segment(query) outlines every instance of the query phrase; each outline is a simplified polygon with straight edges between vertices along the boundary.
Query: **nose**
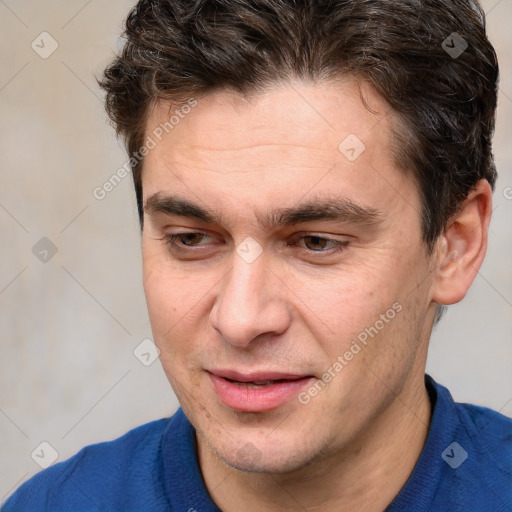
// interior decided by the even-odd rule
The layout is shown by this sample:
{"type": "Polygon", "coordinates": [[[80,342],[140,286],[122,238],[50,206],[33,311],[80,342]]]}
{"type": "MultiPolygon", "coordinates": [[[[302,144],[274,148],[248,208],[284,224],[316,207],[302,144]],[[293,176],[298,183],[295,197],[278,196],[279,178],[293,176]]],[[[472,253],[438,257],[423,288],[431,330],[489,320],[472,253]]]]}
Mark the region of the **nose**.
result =
{"type": "Polygon", "coordinates": [[[248,347],[253,340],[277,336],[285,332],[290,324],[291,317],[286,298],[286,286],[269,267],[264,252],[256,260],[249,263],[234,252],[232,268],[221,281],[219,294],[215,301],[210,314],[210,321],[213,328],[218,331],[225,341],[235,347],[248,347]]]}

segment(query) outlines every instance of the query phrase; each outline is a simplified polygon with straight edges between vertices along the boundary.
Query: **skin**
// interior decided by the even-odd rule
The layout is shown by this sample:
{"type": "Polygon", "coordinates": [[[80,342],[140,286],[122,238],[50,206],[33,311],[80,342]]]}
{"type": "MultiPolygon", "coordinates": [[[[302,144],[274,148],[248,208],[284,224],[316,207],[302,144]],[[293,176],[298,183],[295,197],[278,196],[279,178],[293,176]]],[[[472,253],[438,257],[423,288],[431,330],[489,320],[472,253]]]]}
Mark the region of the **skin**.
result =
{"type": "MultiPolygon", "coordinates": [[[[146,155],[143,171],[144,202],[155,193],[177,195],[222,215],[222,223],[210,223],[186,217],[146,212],[142,239],[144,286],[154,338],[165,372],[184,411],[196,429],[199,464],[210,495],[223,511],[381,511],[393,500],[411,473],[426,440],[432,410],[424,384],[427,349],[437,304],[452,304],[463,299],[484,258],[491,207],[491,191],[487,182],[480,181],[437,242],[430,257],[421,238],[419,191],[410,172],[397,168],[390,152],[389,128],[393,118],[388,105],[369,88],[348,80],[319,84],[298,81],[273,86],[268,91],[244,97],[227,89],[208,94],[146,155]],[[313,375],[319,380],[365,328],[371,327],[397,302],[402,308],[327,385],[305,405],[295,399],[266,412],[239,412],[222,404],[215,393],[206,369],[227,368],[245,372],[268,370],[313,375]],[[268,212],[309,200],[319,201],[335,193],[380,212],[380,222],[370,225],[337,220],[321,220],[271,229],[258,223],[268,212]],[[350,133],[364,142],[366,150],[352,163],[337,148],[350,133]],[[262,254],[249,264],[235,250],[250,236],[261,246],[262,254]],[[177,240],[182,249],[166,245],[165,234],[204,233],[177,240]],[[340,252],[332,244],[307,235],[349,242],[340,252]],[[361,91],[373,111],[363,106],[361,91]]],[[[170,103],[158,102],[148,116],[147,135],[169,118],[170,103]]]]}

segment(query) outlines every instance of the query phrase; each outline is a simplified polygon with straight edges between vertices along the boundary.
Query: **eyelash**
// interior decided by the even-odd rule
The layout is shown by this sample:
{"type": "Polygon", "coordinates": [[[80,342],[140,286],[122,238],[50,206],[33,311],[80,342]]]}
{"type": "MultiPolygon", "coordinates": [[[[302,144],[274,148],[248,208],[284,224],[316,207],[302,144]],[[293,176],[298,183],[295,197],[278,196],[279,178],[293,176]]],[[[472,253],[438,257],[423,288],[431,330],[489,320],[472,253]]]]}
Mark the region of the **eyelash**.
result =
{"type": "MultiPolygon", "coordinates": [[[[318,251],[303,249],[314,255],[330,254],[344,251],[350,242],[345,240],[339,240],[327,238],[311,234],[295,237],[296,239],[313,238],[336,244],[331,250],[318,251]]],[[[178,244],[177,240],[187,235],[201,235],[204,237],[210,236],[200,232],[184,232],[186,233],[166,234],[164,235],[163,239],[166,245],[170,248],[178,248],[176,249],[187,251],[187,247],[197,247],[193,245],[190,246],[178,244]]]]}

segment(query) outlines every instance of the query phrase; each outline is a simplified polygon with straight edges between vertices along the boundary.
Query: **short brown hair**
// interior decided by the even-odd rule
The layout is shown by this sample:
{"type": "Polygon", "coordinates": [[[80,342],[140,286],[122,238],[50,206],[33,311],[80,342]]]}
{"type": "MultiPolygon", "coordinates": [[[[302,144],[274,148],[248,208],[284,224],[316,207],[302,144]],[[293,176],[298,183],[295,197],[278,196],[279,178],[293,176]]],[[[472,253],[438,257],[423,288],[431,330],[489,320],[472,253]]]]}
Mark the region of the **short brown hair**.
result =
{"type": "MultiPolygon", "coordinates": [[[[453,215],[479,179],[486,179],[494,190],[496,174],[491,145],[497,99],[498,64],[495,52],[486,35],[484,13],[476,1],[466,0],[140,0],[127,17],[124,34],[126,40],[123,49],[106,69],[99,83],[106,92],[106,109],[116,128],[123,137],[130,157],[137,154],[144,142],[147,117],[151,107],[160,99],[181,103],[221,88],[229,88],[246,94],[292,78],[327,80],[348,75],[369,84],[391,105],[399,121],[393,131],[396,161],[401,168],[412,171],[419,187],[422,203],[422,238],[430,249],[453,215]]],[[[143,229],[142,160],[131,160],[141,228],[143,229]]]]}

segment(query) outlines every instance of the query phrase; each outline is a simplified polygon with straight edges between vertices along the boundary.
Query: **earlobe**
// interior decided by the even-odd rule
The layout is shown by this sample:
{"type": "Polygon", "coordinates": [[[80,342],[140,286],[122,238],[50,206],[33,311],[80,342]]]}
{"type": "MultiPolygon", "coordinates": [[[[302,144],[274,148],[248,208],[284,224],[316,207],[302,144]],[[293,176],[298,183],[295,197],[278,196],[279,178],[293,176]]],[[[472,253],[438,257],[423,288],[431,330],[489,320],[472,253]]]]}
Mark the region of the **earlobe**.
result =
{"type": "Polygon", "coordinates": [[[462,204],[459,210],[450,220],[444,232],[438,241],[436,249],[436,263],[432,300],[440,304],[447,305],[456,303],[463,299],[472,283],[482,263],[486,253],[488,229],[492,210],[492,190],[487,180],[480,180],[462,204]]]}

